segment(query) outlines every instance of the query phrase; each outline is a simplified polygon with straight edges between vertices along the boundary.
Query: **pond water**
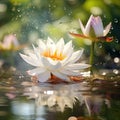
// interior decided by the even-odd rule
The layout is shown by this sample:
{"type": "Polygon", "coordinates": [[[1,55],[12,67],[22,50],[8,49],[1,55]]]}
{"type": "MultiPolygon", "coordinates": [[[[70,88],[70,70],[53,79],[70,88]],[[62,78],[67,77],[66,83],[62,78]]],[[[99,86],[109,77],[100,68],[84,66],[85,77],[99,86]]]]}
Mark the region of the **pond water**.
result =
{"type": "Polygon", "coordinates": [[[16,71],[10,70],[1,70],[0,77],[0,120],[120,120],[120,80],[120,76],[106,77],[105,80],[96,78],[91,81],[87,77],[86,79],[81,81],[82,82],[64,83],[58,83],[54,84],[48,83],[36,83],[31,81],[31,78],[24,73],[16,71]]]}

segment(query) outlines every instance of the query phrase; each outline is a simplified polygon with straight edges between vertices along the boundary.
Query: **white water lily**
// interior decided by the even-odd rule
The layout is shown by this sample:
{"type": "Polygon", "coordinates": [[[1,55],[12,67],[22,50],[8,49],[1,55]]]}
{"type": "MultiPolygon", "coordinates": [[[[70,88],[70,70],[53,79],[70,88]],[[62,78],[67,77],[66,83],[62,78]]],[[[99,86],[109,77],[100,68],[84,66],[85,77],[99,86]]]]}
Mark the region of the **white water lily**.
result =
{"type": "Polygon", "coordinates": [[[51,74],[63,80],[65,80],[69,81],[70,79],[69,75],[70,76],[76,76],[80,75],[80,70],[90,67],[90,65],[81,63],[76,63],[79,59],[81,56],[83,52],[83,49],[79,50],[74,52],[72,44],[72,41],[69,41],[69,42],[65,44],[64,40],[62,37],[56,44],[52,39],[48,38],[46,42],[46,43],[41,40],[39,40],[38,47],[36,47],[33,45],[34,52],[32,53],[28,53],[28,55],[25,55],[20,53],[20,55],[25,61],[33,66],[37,67],[36,68],[31,70],[28,70],[28,74],[32,76],[36,76],[40,82],[45,82],[49,79],[51,78],[51,74]]]}

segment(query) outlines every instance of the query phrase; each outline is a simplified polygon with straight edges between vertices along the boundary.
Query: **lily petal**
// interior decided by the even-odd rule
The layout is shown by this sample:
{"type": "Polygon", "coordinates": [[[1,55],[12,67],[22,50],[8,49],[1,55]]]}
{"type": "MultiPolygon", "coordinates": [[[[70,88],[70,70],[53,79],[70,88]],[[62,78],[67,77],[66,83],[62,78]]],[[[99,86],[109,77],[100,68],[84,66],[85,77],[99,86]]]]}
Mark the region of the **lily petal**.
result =
{"type": "Polygon", "coordinates": [[[66,65],[66,69],[76,70],[80,69],[78,70],[84,69],[90,67],[90,65],[88,64],[76,63],[75,64],[71,64],[67,66],[66,65]]]}
{"type": "Polygon", "coordinates": [[[79,60],[79,59],[83,53],[83,49],[81,50],[77,50],[79,51],[74,52],[68,61],[71,63],[74,63],[79,60]]]}
{"type": "Polygon", "coordinates": [[[27,73],[32,76],[40,74],[46,71],[45,68],[39,67],[40,68],[31,69],[33,70],[28,70],[27,73]]]}
{"type": "Polygon", "coordinates": [[[69,56],[69,51],[72,50],[73,50],[72,43],[72,41],[70,41],[64,46],[63,55],[68,56],[69,56]]]}
{"type": "Polygon", "coordinates": [[[40,82],[46,82],[51,76],[49,71],[45,71],[45,72],[37,75],[39,83],[40,82]]]}
{"type": "Polygon", "coordinates": [[[64,60],[60,61],[65,65],[66,64],[73,53],[72,41],[69,42],[64,46],[63,55],[66,56],[64,60]]]}
{"type": "Polygon", "coordinates": [[[41,57],[38,58],[36,55],[37,54],[29,53],[28,54],[38,65],[42,67],[43,65],[41,61],[41,57]]]}
{"type": "Polygon", "coordinates": [[[85,32],[85,27],[83,25],[81,20],[79,18],[79,22],[81,30],[84,35],[85,32]]]}
{"type": "Polygon", "coordinates": [[[81,75],[80,72],[81,71],[76,71],[63,69],[63,70],[60,71],[60,72],[69,76],[76,76],[81,75]]]}
{"type": "Polygon", "coordinates": [[[53,40],[49,37],[48,37],[47,42],[46,46],[47,44],[47,48],[46,51],[48,49],[49,50],[51,55],[53,55],[55,53],[56,47],[56,46],[53,40]]]}
{"type": "Polygon", "coordinates": [[[93,17],[91,23],[92,26],[94,30],[96,37],[104,36],[103,35],[103,26],[101,18],[98,16],[97,17],[93,17]]]}
{"type": "Polygon", "coordinates": [[[40,53],[38,49],[33,45],[32,44],[34,51],[34,52],[38,59],[40,58],[40,53]]]}
{"type": "Polygon", "coordinates": [[[41,54],[44,50],[45,52],[46,47],[45,43],[41,40],[38,41],[38,46],[40,50],[40,52],[41,54]]]}
{"type": "Polygon", "coordinates": [[[39,61],[31,58],[31,57],[28,56],[23,54],[19,53],[21,57],[22,57],[24,61],[32,65],[33,66],[39,66],[39,61]]]}
{"type": "Polygon", "coordinates": [[[47,41],[46,45],[47,43],[47,47],[52,46],[50,45],[55,45],[54,41],[49,37],[48,37],[47,41]]]}
{"type": "Polygon", "coordinates": [[[43,57],[41,57],[41,60],[44,65],[46,69],[54,71],[55,70],[60,68],[61,67],[61,63],[58,61],[54,61],[48,58],[49,59],[47,59],[43,57]]]}
{"type": "Polygon", "coordinates": [[[31,53],[28,53],[29,57],[31,57],[33,59],[38,60],[38,59],[35,54],[31,53]]]}
{"type": "Polygon", "coordinates": [[[103,32],[104,36],[106,36],[110,30],[111,26],[111,21],[105,28],[105,30],[103,32]]]}
{"type": "Polygon", "coordinates": [[[57,42],[56,47],[57,50],[57,54],[59,57],[62,52],[64,47],[64,39],[62,38],[57,42]]]}
{"type": "Polygon", "coordinates": [[[84,35],[87,35],[88,37],[90,30],[91,24],[92,18],[93,20],[93,15],[91,15],[85,27],[84,35]]]}
{"type": "Polygon", "coordinates": [[[68,81],[70,81],[69,77],[66,75],[62,73],[55,71],[56,72],[52,72],[52,74],[61,79],[68,81]]]}

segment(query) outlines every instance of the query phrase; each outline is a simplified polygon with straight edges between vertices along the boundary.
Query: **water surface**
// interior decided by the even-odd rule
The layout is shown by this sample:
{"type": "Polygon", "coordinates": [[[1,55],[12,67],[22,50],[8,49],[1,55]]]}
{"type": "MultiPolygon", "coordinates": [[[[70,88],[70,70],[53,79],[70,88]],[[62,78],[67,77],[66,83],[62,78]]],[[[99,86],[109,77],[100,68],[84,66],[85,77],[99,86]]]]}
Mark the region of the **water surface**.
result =
{"type": "Polygon", "coordinates": [[[10,70],[2,70],[1,68],[0,79],[0,120],[68,120],[71,116],[75,116],[79,120],[119,120],[120,118],[120,79],[119,75],[117,76],[109,76],[104,79],[96,78],[91,82],[91,80],[87,78],[81,82],[65,83],[54,84],[48,83],[35,83],[31,81],[31,78],[24,73],[16,71],[10,70]]]}

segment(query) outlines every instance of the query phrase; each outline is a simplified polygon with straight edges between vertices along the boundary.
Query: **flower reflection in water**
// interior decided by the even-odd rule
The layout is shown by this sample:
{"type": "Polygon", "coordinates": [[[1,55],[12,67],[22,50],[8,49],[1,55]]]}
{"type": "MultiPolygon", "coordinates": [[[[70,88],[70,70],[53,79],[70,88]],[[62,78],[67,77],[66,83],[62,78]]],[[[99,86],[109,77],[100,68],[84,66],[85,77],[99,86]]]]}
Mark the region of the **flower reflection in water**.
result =
{"type": "Polygon", "coordinates": [[[47,84],[45,87],[44,85],[38,86],[34,86],[26,88],[25,91],[24,95],[29,96],[28,98],[30,99],[33,98],[35,99],[36,105],[45,106],[47,105],[51,110],[55,110],[53,109],[60,111],[64,111],[65,107],[70,108],[72,109],[76,99],[75,98],[79,99],[81,103],[83,100],[83,98],[81,94],[77,92],[79,88],[79,86],[75,88],[74,85],[76,84],[69,84],[71,85],[65,84],[67,85],[60,84],[56,86],[57,85],[47,84]]]}
{"type": "MultiPolygon", "coordinates": [[[[50,111],[59,111],[63,112],[67,109],[65,108],[70,108],[71,110],[75,109],[73,108],[76,103],[76,99],[77,100],[79,101],[79,105],[76,109],[79,111],[80,108],[78,107],[82,106],[83,107],[84,105],[84,114],[88,115],[86,116],[98,115],[100,115],[99,114],[101,110],[102,104],[106,102],[106,100],[103,95],[97,95],[91,94],[89,85],[86,88],[87,83],[83,82],[84,83],[70,84],[61,84],[57,85],[51,84],[41,84],[38,86],[26,87],[25,90],[24,95],[29,97],[27,98],[30,99],[35,99],[35,102],[36,106],[47,106],[50,111]]],[[[110,106],[109,99],[106,104],[110,106]]]]}

